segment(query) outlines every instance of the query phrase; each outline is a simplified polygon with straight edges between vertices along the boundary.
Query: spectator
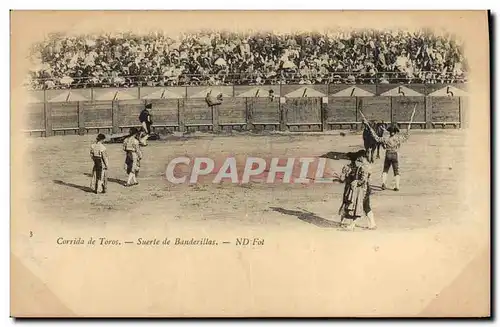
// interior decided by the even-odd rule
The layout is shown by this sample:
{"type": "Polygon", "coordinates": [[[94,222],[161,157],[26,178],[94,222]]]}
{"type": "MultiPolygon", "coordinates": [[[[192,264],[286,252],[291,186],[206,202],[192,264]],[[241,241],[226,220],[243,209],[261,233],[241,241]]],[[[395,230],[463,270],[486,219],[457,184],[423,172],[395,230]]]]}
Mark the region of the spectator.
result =
{"type": "Polygon", "coordinates": [[[184,34],[175,39],[157,33],[141,36],[132,34],[70,37],[55,35],[43,43],[35,45],[32,52],[34,67],[30,74],[30,86],[34,88],[99,87],[150,85],[151,86],[249,84],[255,85],[283,83],[288,84],[369,83],[445,83],[465,81],[467,64],[462,52],[462,47],[450,35],[440,36],[427,31],[411,32],[365,31],[284,34],[258,33],[247,35],[225,32],[203,32],[192,34],[184,34]]]}

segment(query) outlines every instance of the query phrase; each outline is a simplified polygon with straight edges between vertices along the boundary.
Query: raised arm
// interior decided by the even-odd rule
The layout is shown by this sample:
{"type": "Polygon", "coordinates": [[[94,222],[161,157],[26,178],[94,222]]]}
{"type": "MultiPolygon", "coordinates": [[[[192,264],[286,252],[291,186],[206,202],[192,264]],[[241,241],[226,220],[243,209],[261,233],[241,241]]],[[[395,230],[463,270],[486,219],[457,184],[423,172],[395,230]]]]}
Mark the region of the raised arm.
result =
{"type": "Polygon", "coordinates": [[[407,141],[409,137],[409,127],[405,133],[400,133],[399,135],[399,139],[401,143],[407,141]]]}
{"type": "Polygon", "coordinates": [[[371,136],[378,142],[383,142],[384,140],[384,138],[383,137],[379,137],[373,129],[366,120],[365,118],[363,121],[363,122],[369,129],[371,136]]]}

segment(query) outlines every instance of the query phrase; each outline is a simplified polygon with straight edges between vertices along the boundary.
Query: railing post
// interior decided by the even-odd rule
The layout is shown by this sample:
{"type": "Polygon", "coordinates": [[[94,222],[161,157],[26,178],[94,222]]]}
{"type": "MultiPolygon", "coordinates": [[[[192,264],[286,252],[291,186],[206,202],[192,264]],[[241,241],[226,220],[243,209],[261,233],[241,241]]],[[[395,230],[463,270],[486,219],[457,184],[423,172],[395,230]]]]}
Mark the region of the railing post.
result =
{"type": "Polygon", "coordinates": [[[245,126],[245,130],[249,130],[251,126],[251,110],[249,100],[249,98],[245,97],[245,120],[246,124],[245,126]]]}
{"type": "Polygon", "coordinates": [[[286,108],[285,104],[287,100],[285,97],[281,97],[280,95],[278,106],[279,116],[279,124],[280,122],[279,129],[280,131],[284,131],[288,130],[287,125],[288,120],[286,108]]]}
{"type": "Polygon", "coordinates": [[[459,99],[459,113],[460,129],[464,129],[468,128],[469,124],[468,100],[469,100],[466,96],[464,97],[460,96],[459,99]]]}
{"type": "Polygon", "coordinates": [[[46,136],[51,136],[53,135],[52,126],[52,106],[48,103],[46,102],[44,107],[45,113],[45,124],[46,136]]]}
{"type": "Polygon", "coordinates": [[[78,121],[79,135],[82,136],[85,134],[85,122],[84,107],[83,102],[79,101],[78,103],[77,101],[78,117],[78,121]]]}
{"type": "MultiPolygon", "coordinates": [[[[356,122],[359,122],[361,117],[360,118],[359,110],[363,111],[362,110],[363,104],[363,100],[364,99],[357,96],[355,97],[356,109],[356,122]]],[[[356,128],[358,131],[363,129],[363,125],[361,124],[356,124],[356,128]]]]}
{"type": "Polygon", "coordinates": [[[461,102],[462,97],[460,95],[458,98],[458,103],[459,119],[460,127],[462,127],[463,118],[462,115],[462,110],[461,105],[462,107],[462,100],[461,102]]]}
{"type": "Polygon", "coordinates": [[[426,96],[425,97],[425,119],[426,125],[425,123],[426,129],[432,129],[432,97],[426,96]]]}
{"type": "Polygon", "coordinates": [[[321,120],[322,124],[321,129],[322,132],[329,130],[327,123],[327,116],[328,100],[329,100],[328,96],[326,97],[322,97],[321,100],[321,107],[320,105],[321,110],[320,114],[321,116],[321,120]]]}
{"type": "Polygon", "coordinates": [[[393,123],[394,121],[393,103],[394,98],[393,96],[390,96],[390,122],[393,123]]]}
{"type": "Polygon", "coordinates": [[[186,99],[184,97],[183,99],[179,99],[177,100],[178,108],[178,118],[179,132],[184,133],[185,131],[185,118],[184,111],[185,103],[186,99]]]}
{"type": "Polygon", "coordinates": [[[52,126],[52,108],[50,104],[47,100],[47,91],[45,87],[44,90],[44,109],[45,129],[45,135],[47,136],[51,136],[53,135],[52,126]]]}
{"type": "Polygon", "coordinates": [[[213,105],[209,107],[212,109],[212,131],[216,133],[220,132],[219,131],[219,124],[218,113],[218,109],[219,105],[213,105]]]}
{"type": "Polygon", "coordinates": [[[112,113],[112,131],[114,134],[119,133],[119,106],[117,101],[112,101],[112,109],[111,107],[112,113]]]}

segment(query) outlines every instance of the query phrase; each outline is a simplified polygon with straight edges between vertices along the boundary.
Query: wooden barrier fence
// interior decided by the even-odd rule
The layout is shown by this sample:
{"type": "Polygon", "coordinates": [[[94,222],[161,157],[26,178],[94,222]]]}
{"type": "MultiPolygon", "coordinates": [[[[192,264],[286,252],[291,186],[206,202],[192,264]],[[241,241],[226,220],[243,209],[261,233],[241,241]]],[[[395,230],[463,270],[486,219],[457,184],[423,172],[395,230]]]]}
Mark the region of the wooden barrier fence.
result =
{"type": "Polygon", "coordinates": [[[33,97],[26,111],[26,123],[22,129],[31,135],[48,136],[65,134],[116,133],[124,132],[133,126],[139,126],[138,115],[147,102],[152,104],[153,130],[157,132],[168,131],[189,131],[198,130],[218,132],[233,130],[320,131],[339,129],[358,129],[361,125],[360,108],[368,119],[389,122],[398,122],[401,126],[406,127],[415,104],[417,107],[412,128],[467,128],[468,96],[453,94],[449,87],[444,91],[437,86],[433,88],[425,86],[427,91],[398,86],[398,90],[385,85],[375,91],[367,87],[345,86],[292,86],[288,85],[280,88],[270,87],[262,90],[246,86],[246,89],[229,87],[214,89],[223,95],[223,104],[209,107],[205,101],[206,89],[164,90],[128,90],[124,91],[106,90],[85,90],[80,93],[68,90],[49,92],[33,97]],[[415,89],[427,95],[419,95],[415,89]],[[268,92],[272,89],[274,94],[268,92]]]}

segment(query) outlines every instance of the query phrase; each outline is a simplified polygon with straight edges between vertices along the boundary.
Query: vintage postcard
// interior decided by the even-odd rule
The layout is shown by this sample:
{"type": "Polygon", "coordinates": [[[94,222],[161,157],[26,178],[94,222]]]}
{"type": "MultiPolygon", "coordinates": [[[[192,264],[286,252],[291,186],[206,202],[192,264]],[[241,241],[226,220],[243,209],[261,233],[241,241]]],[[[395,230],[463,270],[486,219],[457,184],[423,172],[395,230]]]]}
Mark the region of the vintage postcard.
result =
{"type": "Polygon", "coordinates": [[[11,303],[12,317],[490,317],[490,67],[489,20],[488,11],[15,11],[11,12],[11,303]]]}

